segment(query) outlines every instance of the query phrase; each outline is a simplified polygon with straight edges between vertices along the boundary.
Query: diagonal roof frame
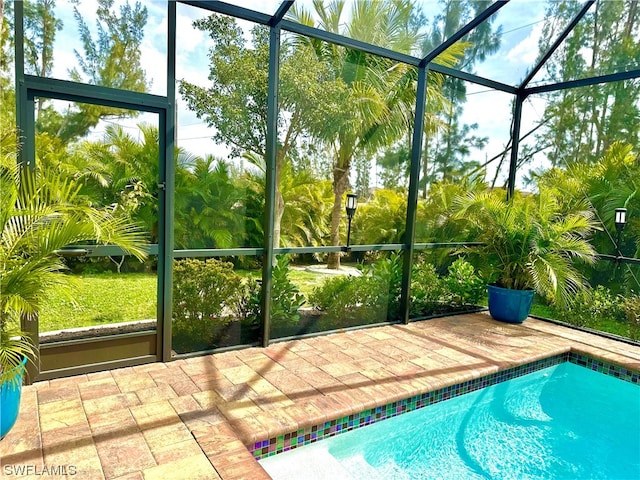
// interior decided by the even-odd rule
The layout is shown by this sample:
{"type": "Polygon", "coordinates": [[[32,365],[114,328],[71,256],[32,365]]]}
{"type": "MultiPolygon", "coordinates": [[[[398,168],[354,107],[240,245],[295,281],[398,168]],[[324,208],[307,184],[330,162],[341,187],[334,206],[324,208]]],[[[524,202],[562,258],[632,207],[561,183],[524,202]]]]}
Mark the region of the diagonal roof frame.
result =
{"type": "Polygon", "coordinates": [[[560,35],[537,64],[536,64],[532,70],[522,82],[519,87],[519,90],[524,90],[530,82],[549,59],[560,45],[573,30],[579,22],[584,16],[596,0],[588,0],[580,11],[572,21],[568,24],[560,35]]]}
{"type": "MultiPolygon", "coordinates": [[[[221,1],[197,0],[176,0],[180,3],[209,11],[231,16],[255,23],[272,26],[277,24],[284,30],[360,51],[379,56],[417,67],[424,65],[422,58],[406,54],[317,28],[284,19],[278,19],[279,12],[285,7],[285,13],[290,7],[283,6],[291,0],[284,1],[273,16],[221,1]]],[[[508,93],[514,94],[518,91],[516,87],[490,79],[433,63],[429,63],[430,70],[508,93]]],[[[478,17],[461,29],[466,29],[462,35],[466,34],[482,22],[477,20],[483,16],[483,11],[478,17]]],[[[509,0],[500,0],[490,6],[492,13],[506,4],[509,0]]]]}

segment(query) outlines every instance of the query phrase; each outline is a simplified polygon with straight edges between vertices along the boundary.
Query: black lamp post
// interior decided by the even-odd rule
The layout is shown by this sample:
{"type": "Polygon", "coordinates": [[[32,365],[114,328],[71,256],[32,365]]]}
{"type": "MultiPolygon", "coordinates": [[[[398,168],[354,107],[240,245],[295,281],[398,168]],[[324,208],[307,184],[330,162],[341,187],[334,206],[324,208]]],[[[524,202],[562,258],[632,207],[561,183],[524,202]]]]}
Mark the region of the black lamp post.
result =
{"type": "Polygon", "coordinates": [[[355,214],[357,206],[357,196],[354,194],[346,194],[346,212],[348,219],[348,227],[346,247],[347,247],[347,251],[349,250],[350,240],[351,225],[352,219],[355,214]]]}
{"type": "Polygon", "coordinates": [[[616,245],[617,255],[622,255],[621,250],[620,252],[620,247],[622,232],[624,228],[626,223],[626,219],[627,209],[625,208],[615,208],[615,225],[617,233],[616,245]]]}

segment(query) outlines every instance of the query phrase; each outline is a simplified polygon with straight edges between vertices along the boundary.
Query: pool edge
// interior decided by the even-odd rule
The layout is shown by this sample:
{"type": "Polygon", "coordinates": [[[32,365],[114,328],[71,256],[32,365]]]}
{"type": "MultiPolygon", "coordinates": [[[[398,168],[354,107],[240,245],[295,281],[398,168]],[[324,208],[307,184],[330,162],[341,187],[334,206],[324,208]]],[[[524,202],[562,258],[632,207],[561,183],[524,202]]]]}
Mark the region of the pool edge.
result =
{"type": "Polygon", "coordinates": [[[567,362],[573,363],[582,367],[632,383],[640,384],[640,372],[615,363],[571,348],[567,351],[513,366],[457,383],[415,395],[393,402],[367,409],[360,412],[344,416],[315,425],[308,426],[247,445],[247,449],[255,459],[259,460],[325,439],[349,431],[428,406],[452,398],[500,383],[546,368],[567,362]]]}

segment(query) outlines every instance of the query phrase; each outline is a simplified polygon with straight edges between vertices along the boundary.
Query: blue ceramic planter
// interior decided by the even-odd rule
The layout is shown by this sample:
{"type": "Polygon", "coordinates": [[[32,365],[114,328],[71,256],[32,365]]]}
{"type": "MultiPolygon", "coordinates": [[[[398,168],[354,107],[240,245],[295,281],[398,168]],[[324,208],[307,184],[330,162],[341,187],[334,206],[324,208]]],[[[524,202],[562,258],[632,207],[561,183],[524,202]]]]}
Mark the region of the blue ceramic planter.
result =
{"type": "Polygon", "coordinates": [[[24,372],[27,359],[26,356],[20,365],[15,368],[20,370],[18,381],[14,383],[4,382],[0,387],[0,440],[11,430],[17,419],[19,410],[21,394],[22,379],[24,372]]]}
{"type": "Polygon", "coordinates": [[[511,323],[521,323],[526,319],[530,312],[534,294],[534,290],[516,290],[504,288],[493,285],[488,285],[488,300],[489,310],[492,317],[499,321],[511,323]]]}

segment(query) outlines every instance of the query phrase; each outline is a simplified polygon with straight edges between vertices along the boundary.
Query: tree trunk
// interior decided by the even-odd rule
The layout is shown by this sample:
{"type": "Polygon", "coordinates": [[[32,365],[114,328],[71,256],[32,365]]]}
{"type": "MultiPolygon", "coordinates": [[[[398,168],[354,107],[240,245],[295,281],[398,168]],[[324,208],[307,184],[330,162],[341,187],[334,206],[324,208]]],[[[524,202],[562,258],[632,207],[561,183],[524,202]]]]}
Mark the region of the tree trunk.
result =
{"type": "Polygon", "coordinates": [[[275,198],[274,207],[273,244],[274,248],[280,248],[281,227],[281,223],[285,207],[284,199],[281,190],[281,176],[286,153],[288,149],[281,148],[277,150],[276,157],[275,182],[275,198]]]}
{"type": "Polygon", "coordinates": [[[4,20],[3,22],[4,16],[4,0],[0,0],[0,38],[4,38],[4,20]]]}
{"type": "Polygon", "coordinates": [[[629,7],[629,11],[627,21],[625,25],[625,30],[624,37],[629,38],[631,37],[634,25],[634,20],[638,6],[637,0],[632,0],[629,7]]]}
{"type": "Polygon", "coordinates": [[[422,163],[421,167],[422,171],[422,178],[424,183],[422,189],[422,198],[426,199],[428,195],[428,191],[429,183],[427,178],[428,174],[428,152],[430,147],[429,142],[430,139],[428,135],[423,134],[424,140],[424,148],[422,154],[422,163]]]}
{"type": "MultiPolygon", "coordinates": [[[[340,225],[343,211],[342,206],[342,198],[348,187],[348,167],[344,168],[334,167],[333,172],[333,180],[334,202],[331,217],[331,246],[340,246],[340,225]]],[[[328,254],[327,268],[332,269],[339,269],[340,265],[340,252],[333,252],[328,254]]]]}
{"type": "Polygon", "coordinates": [[[274,208],[273,243],[274,248],[280,248],[281,226],[281,222],[283,215],[285,206],[282,194],[280,191],[279,182],[276,188],[274,208]]]}

